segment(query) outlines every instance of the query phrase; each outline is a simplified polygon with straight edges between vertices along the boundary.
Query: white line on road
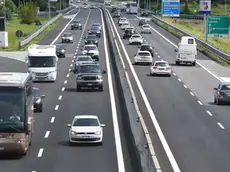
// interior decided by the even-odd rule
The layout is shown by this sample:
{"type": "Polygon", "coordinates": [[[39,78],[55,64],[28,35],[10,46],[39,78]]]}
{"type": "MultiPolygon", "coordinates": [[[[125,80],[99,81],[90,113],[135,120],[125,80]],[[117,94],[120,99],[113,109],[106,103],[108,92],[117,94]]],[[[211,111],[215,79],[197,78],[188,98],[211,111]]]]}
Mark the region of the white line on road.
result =
{"type": "Polygon", "coordinates": [[[70,72],[71,70],[72,69],[67,70],[70,72]]]}
{"type": "Polygon", "coordinates": [[[70,64],[70,67],[74,66],[72,65],[74,64],[70,64]]]}
{"type": "Polygon", "coordinates": [[[67,80],[66,81],[65,79],[64,84],[67,84],[67,80]]]}
{"type": "Polygon", "coordinates": [[[188,87],[184,84],[183,86],[186,88],[188,87]]]}
{"type": "Polygon", "coordinates": [[[44,149],[45,148],[40,148],[39,152],[38,153],[37,157],[42,157],[42,156],[44,149]]]}
{"type": "Polygon", "coordinates": [[[50,121],[50,123],[54,123],[55,119],[55,117],[52,117],[50,121]]]}
{"type": "Polygon", "coordinates": [[[61,100],[62,99],[62,95],[61,94],[58,98],[58,100],[61,100]]]}
{"type": "Polygon", "coordinates": [[[64,88],[63,86],[62,91],[65,91],[65,87],[64,88]]]}
{"type": "Polygon", "coordinates": [[[191,95],[194,96],[194,93],[190,92],[191,95]]]}
{"type": "Polygon", "coordinates": [[[48,138],[50,133],[50,131],[46,131],[44,138],[48,138]]]}
{"type": "Polygon", "coordinates": [[[198,103],[201,105],[203,105],[201,101],[198,100],[198,103]]]}
{"type": "Polygon", "coordinates": [[[181,79],[178,78],[178,81],[181,82],[181,79]]]}
{"type": "Polygon", "coordinates": [[[174,76],[176,76],[176,73],[173,73],[174,76]]]}
{"type": "Polygon", "coordinates": [[[222,129],[226,129],[224,127],[221,123],[217,122],[218,126],[222,129]]]}
{"type": "Polygon", "coordinates": [[[69,74],[67,74],[66,76],[68,79],[69,75],[69,74]]]}
{"type": "Polygon", "coordinates": [[[208,116],[213,116],[211,112],[209,111],[205,111],[210,115],[208,116]]]}
{"type": "Polygon", "coordinates": [[[159,58],[160,58],[159,54],[158,57],[159,58]]]}
{"type": "Polygon", "coordinates": [[[55,108],[55,110],[58,110],[59,109],[59,105],[56,105],[55,108]]]}

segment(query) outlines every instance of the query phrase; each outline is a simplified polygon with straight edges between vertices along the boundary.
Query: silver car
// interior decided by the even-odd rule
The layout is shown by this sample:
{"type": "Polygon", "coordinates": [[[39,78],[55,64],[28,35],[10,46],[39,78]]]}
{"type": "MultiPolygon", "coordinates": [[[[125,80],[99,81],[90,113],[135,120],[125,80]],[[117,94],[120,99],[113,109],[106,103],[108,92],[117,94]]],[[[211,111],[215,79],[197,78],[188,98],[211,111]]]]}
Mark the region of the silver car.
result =
{"type": "Polygon", "coordinates": [[[144,24],[141,28],[141,33],[146,33],[151,34],[151,26],[148,24],[144,24]]]}
{"type": "Polygon", "coordinates": [[[92,58],[91,56],[85,55],[79,55],[81,56],[77,56],[76,60],[74,60],[75,62],[73,72],[76,73],[77,73],[78,69],[80,65],[85,64],[95,63],[95,62],[92,58]]]}
{"type": "Polygon", "coordinates": [[[92,27],[98,27],[100,31],[101,29],[102,31],[102,27],[100,23],[93,23],[92,27]]]}
{"type": "Polygon", "coordinates": [[[71,33],[64,33],[62,36],[62,43],[68,42],[69,43],[73,43],[73,34],[71,33]]]}
{"type": "Polygon", "coordinates": [[[215,90],[214,97],[214,103],[218,105],[220,105],[222,103],[230,103],[230,82],[224,82],[220,83],[218,87],[213,89],[215,90]]]}

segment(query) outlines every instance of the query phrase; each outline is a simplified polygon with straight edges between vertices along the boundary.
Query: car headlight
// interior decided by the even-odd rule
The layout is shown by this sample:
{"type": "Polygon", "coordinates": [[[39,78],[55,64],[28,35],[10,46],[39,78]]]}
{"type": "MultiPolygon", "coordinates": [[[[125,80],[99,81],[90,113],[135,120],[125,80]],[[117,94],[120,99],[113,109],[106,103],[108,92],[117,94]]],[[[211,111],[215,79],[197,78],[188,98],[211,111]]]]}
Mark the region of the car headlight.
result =
{"type": "Polygon", "coordinates": [[[97,79],[100,80],[102,79],[102,76],[97,76],[97,79]]]}
{"type": "Polygon", "coordinates": [[[83,77],[79,76],[78,75],[77,80],[82,80],[82,78],[83,77]]]}
{"type": "Polygon", "coordinates": [[[100,135],[101,133],[101,131],[99,131],[95,132],[96,135],[100,135]]]}
{"type": "Polygon", "coordinates": [[[63,53],[66,51],[63,49],[60,51],[63,53]]]}
{"type": "Polygon", "coordinates": [[[56,71],[49,71],[48,74],[50,74],[56,71]]]}
{"type": "Polygon", "coordinates": [[[41,103],[41,99],[39,99],[35,102],[38,104],[41,103]]]}
{"type": "Polygon", "coordinates": [[[73,131],[71,131],[71,135],[76,135],[77,133],[73,131]]]}
{"type": "Polygon", "coordinates": [[[25,139],[15,139],[15,142],[18,143],[24,143],[25,141],[25,139]]]}
{"type": "Polygon", "coordinates": [[[97,31],[97,33],[100,33],[100,31],[97,31]]]}

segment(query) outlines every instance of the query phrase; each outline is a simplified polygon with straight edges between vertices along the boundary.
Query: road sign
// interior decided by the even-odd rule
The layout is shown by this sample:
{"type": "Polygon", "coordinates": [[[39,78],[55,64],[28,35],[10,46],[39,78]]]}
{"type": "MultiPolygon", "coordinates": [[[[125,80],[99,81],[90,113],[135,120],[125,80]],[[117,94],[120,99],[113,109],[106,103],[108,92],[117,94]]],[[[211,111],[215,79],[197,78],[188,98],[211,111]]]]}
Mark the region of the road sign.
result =
{"type": "Polygon", "coordinates": [[[211,0],[200,0],[200,11],[199,9],[200,14],[210,14],[211,12],[211,0]]]}
{"type": "Polygon", "coordinates": [[[162,0],[162,7],[161,12],[162,10],[162,16],[173,17],[179,17],[180,15],[180,0],[162,0]]]}
{"type": "Polygon", "coordinates": [[[207,37],[210,38],[228,38],[229,36],[229,17],[227,16],[208,16],[207,19],[207,37]]]}

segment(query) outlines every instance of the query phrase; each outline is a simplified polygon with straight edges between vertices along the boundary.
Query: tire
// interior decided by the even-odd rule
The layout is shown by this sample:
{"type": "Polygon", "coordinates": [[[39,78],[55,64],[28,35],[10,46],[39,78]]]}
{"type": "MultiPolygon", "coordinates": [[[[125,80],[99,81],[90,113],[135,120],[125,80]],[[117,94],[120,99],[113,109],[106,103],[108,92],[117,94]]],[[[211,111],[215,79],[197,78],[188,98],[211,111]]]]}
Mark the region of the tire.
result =
{"type": "Polygon", "coordinates": [[[43,112],[43,104],[38,111],[39,112],[43,112]]]}
{"type": "Polygon", "coordinates": [[[195,60],[192,64],[192,66],[195,66],[196,65],[196,61],[195,60]]]}
{"type": "Polygon", "coordinates": [[[99,91],[102,92],[103,90],[103,85],[99,87],[99,91]]]}
{"type": "Polygon", "coordinates": [[[171,77],[171,74],[166,75],[169,77],[171,77]]]}
{"type": "Polygon", "coordinates": [[[215,98],[214,99],[214,103],[217,104],[217,102],[215,98]]]}
{"type": "Polygon", "coordinates": [[[103,141],[101,142],[99,142],[98,145],[101,146],[103,145],[103,141]]]}
{"type": "Polygon", "coordinates": [[[180,64],[177,60],[176,63],[176,65],[179,65],[180,64]]]}
{"type": "Polygon", "coordinates": [[[219,105],[221,105],[221,101],[217,100],[216,99],[216,104],[219,105]]]}
{"type": "Polygon", "coordinates": [[[77,86],[77,92],[81,92],[81,87],[79,86],[77,86]]]}
{"type": "Polygon", "coordinates": [[[69,141],[69,146],[73,146],[74,144],[73,143],[69,141]]]}

